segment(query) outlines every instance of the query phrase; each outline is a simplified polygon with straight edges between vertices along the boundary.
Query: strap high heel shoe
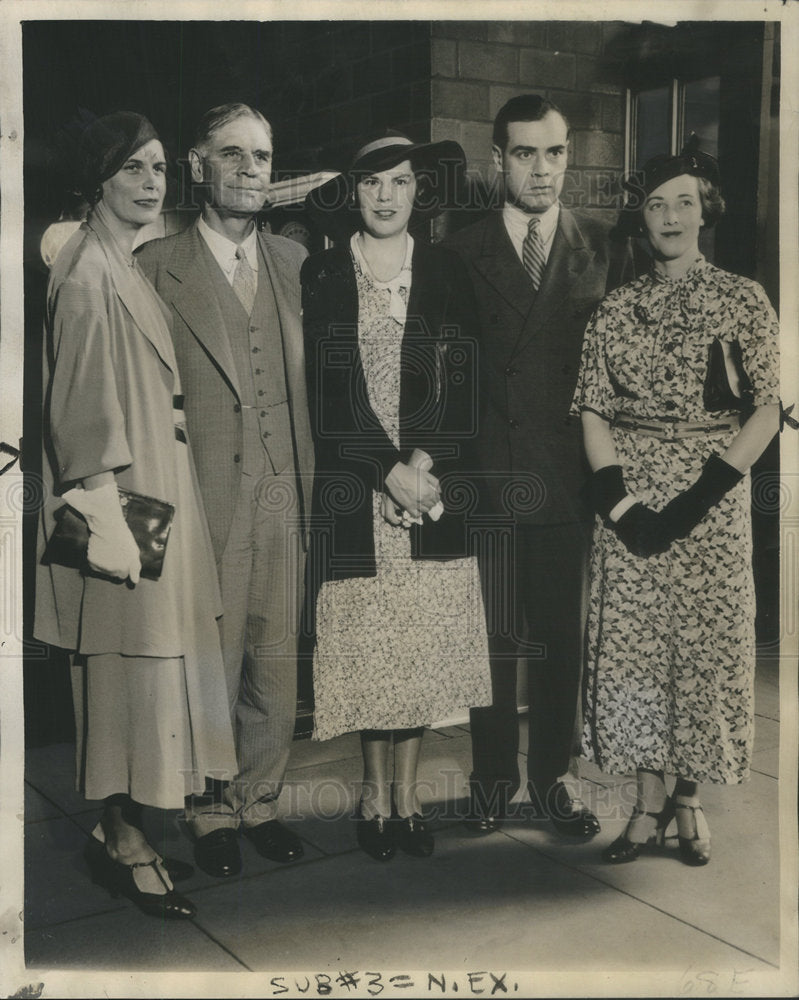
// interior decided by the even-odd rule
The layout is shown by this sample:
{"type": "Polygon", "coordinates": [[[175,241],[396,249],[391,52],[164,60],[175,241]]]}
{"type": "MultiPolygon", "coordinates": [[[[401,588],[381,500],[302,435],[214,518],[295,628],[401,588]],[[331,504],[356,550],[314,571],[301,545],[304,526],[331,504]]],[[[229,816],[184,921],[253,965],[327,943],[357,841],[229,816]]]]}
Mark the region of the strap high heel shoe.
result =
{"type": "Polygon", "coordinates": [[[103,846],[94,838],[90,838],[85,854],[93,882],[105,888],[113,898],[126,897],[136,904],[145,914],[161,918],[174,919],[192,919],[196,914],[196,907],[187,899],[171,889],[161,870],[161,859],[157,856],[150,861],[125,864],[111,859],[103,846]],[[142,891],[136,883],[135,875],[136,869],[151,867],[166,890],[164,894],[153,893],[142,891]],[[100,847],[100,852],[92,845],[92,841],[100,847]]]}
{"type": "Polygon", "coordinates": [[[675,809],[690,810],[693,828],[693,837],[685,837],[680,835],[678,829],[678,841],[681,858],[685,864],[696,867],[708,864],[711,856],[711,846],[709,832],[707,837],[700,838],[697,820],[697,812],[703,816],[703,824],[707,830],[707,825],[701,804],[694,804],[674,802],[675,809]]]}
{"type": "Polygon", "coordinates": [[[661,811],[657,813],[646,811],[634,811],[629,820],[625,831],[602,852],[602,859],[608,863],[617,864],[631,862],[637,859],[641,853],[652,850],[663,849],[665,842],[665,830],[674,817],[674,804],[671,799],[667,798],[661,811]],[[646,841],[640,842],[632,841],[627,835],[636,818],[646,815],[656,820],[655,830],[646,841]]]}

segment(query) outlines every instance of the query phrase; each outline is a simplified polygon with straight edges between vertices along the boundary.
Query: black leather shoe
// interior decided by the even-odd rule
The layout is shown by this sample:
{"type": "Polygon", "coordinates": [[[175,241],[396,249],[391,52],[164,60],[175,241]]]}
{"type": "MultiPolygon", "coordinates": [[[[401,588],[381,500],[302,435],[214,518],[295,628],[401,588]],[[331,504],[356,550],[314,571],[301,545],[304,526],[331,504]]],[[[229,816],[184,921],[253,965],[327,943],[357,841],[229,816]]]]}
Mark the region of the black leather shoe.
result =
{"type": "Polygon", "coordinates": [[[252,827],[244,827],[244,832],[251,841],[260,855],[274,861],[285,863],[292,862],[302,857],[304,853],[302,843],[297,835],[276,820],[271,820],[252,827]]]}
{"type": "Polygon", "coordinates": [[[161,862],[172,882],[177,882],[189,879],[194,873],[194,867],[191,865],[178,859],[167,857],[162,857],[161,862]]]}
{"type": "Polygon", "coordinates": [[[616,838],[602,853],[603,860],[612,864],[620,864],[635,861],[641,853],[662,849],[665,843],[665,831],[674,816],[674,808],[671,800],[667,799],[662,811],[658,813],[646,811],[642,812],[634,811],[623,834],[616,838]],[[654,831],[645,841],[631,841],[628,837],[628,832],[635,821],[641,814],[655,820],[654,831]]]}
{"type": "Polygon", "coordinates": [[[109,857],[104,846],[94,838],[90,838],[91,842],[87,847],[85,854],[93,882],[105,888],[113,898],[126,897],[136,904],[143,913],[162,919],[192,919],[196,914],[196,908],[192,902],[169,887],[162,872],[158,856],[149,862],[126,864],[114,860],[109,857]],[[153,869],[165,890],[162,894],[153,893],[141,890],[136,882],[135,870],[149,867],[153,869]]]}
{"type": "Polygon", "coordinates": [[[582,805],[575,808],[576,802],[572,800],[566,787],[562,782],[555,782],[550,791],[547,802],[547,812],[556,831],[562,835],[575,838],[590,839],[600,832],[601,828],[596,816],[582,805]]]}
{"type": "Polygon", "coordinates": [[[242,868],[242,863],[238,840],[238,834],[235,828],[223,827],[197,838],[194,847],[194,855],[197,866],[206,873],[214,877],[225,878],[233,876],[241,872],[242,868]]]}
{"type": "Polygon", "coordinates": [[[417,813],[409,817],[397,817],[392,820],[395,828],[395,836],[397,845],[405,852],[416,857],[430,857],[434,850],[434,838],[427,828],[422,816],[417,813]]]}
{"type": "Polygon", "coordinates": [[[377,861],[387,861],[394,857],[396,850],[396,845],[392,821],[380,816],[376,816],[369,819],[364,818],[359,811],[356,817],[356,835],[358,843],[362,850],[377,861]]]}
{"type": "Polygon", "coordinates": [[[466,829],[473,834],[485,835],[493,833],[499,829],[502,821],[500,817],[488,815],[490,816],[471,816],[466,818],[463,822],[466,829]]]}

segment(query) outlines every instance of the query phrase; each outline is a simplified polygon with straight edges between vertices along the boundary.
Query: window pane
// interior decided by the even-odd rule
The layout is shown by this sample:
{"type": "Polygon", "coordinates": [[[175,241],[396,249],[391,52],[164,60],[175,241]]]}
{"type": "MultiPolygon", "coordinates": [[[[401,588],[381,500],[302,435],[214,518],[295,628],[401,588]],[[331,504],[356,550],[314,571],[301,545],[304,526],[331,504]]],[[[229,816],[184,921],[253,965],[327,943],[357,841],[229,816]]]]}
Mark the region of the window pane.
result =
{"type": "Polygon", "coordinates": [[[692,131],[698,134],[701,150],[718,158],[719,108],[720,77],[717,76],[684,84],[684,140],[686,140],[692,131]]]}
{"type": "Polygon", "coordinates": [[[636,130],[633,168],[638,169],[652,156],[670,151],[670,127],[669,123],[670,105],[670,86],[641,92],[636,95],[636,130]]]}

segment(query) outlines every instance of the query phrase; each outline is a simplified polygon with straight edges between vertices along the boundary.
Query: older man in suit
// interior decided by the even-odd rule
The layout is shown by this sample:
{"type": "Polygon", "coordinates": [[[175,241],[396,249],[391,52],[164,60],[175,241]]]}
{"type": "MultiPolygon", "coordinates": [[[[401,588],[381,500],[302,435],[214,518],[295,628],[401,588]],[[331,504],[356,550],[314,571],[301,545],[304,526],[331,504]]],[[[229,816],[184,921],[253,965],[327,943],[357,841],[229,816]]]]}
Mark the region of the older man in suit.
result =
{"type": "Polygon", "coordinates": [[[204,202],[200,219],[184,232],[146,245],[139,253],[139,262],[172,313],[174,342],[185,398],[186,418],[218,566],[222,598],[221,630],[239,771],[187,804],[187,822],[195,838],[195,859],[202,870],[223,878],[242,869],[237,833],[240,826],[262,855],[281,862],[293,861],[304,853],[298,836],[275,818],[292,739],[296,708],[297,641],[304,569],[304,530],[309,504],[313,457],[304,373],[299,274],[306,251],[293,241],[259,232],[254,219],[267,199],[272,163],[272,128],[259,112],[241,103],[212,108],[201,120],[189,158],[193,182],[202,186],[204,202]]]}
{"type": "Polygon", "coordinates": [[[490,833],[508,812],[508,802],[519,788],[516,661],[519,655],[526,657],[529,705],[528,786],[533,806],[563,834],[589,838],[600,830],[595,815],[572,800],[562,779],[569,767],[578,702],[585,579],[592,518],[582,496],[586,470],[578,425],[567,417],[579,367],[583,331],[594,306],[619,279],[625,253],[616,253],[608,239],[608,226],[587,213],[567,210],[558,202],[568,162],[569,126],[557,106],[536,94],[514,97],[499,111],[494,124],[492,157],[503,182],[504,204],[482,220],[454,234],[450,241],[467,263],[475,286],[482,329],[480,363],[483,382],[483,405],[477,441],[487,522],[480,559],[488,615],[494,701],[492,707],[472,710],[471,722],[473,754],[471,829],[490,833]]]}

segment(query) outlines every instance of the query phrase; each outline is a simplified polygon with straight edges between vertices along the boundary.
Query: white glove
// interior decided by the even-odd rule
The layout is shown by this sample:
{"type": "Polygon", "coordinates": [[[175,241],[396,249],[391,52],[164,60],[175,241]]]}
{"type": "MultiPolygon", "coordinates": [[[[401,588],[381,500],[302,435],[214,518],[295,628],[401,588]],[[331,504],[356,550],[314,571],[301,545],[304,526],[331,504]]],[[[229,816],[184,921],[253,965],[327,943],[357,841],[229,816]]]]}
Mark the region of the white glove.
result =
{"type": "Polygon", "coordinates": [[[129,577],[134,584],[139,583],[141,566],[139,548],[123,516],[116,485],[108,483],[97,489],[89,490],[74,488],[63,495],[63,499],[86,519],[90,534],[87,555],[88,564],[94,571],[124,580],[129,577]]]}
{"type": "MultiPolygon", "coordinates": [[[[428,473],[433,467],[433,460],[427,453],[419,449],[414,449],[408,463],[412,467],[417,468],[428,473]]],[[[434,521],[438,521],[444,512],[444,508],[443,504],[440,500],[426,513],[434,521]]],[[[403,521],[407,518],[409,523],[421,523],[421,517],[417,519],[411,518],[407,511],[403,511],[403,521]]]]}

